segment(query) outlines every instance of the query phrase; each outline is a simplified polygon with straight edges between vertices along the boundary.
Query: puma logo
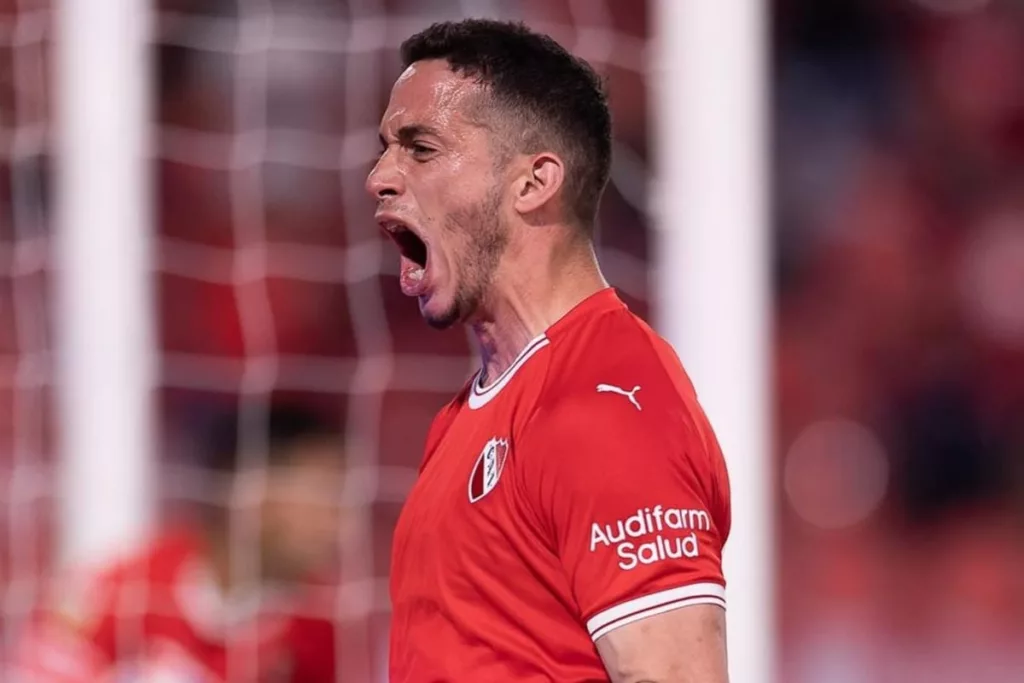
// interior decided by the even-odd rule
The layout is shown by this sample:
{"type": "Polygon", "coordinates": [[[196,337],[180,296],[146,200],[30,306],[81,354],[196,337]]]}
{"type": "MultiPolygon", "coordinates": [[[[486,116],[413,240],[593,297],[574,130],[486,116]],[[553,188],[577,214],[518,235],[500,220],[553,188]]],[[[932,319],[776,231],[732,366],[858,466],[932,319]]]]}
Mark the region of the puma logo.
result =
{"type": "Polygon", "coordinates": [[[640,405],[635,396],[635,394],[642,388],[638,384],[630,392],[617,386],[608,384],[597,384],[597,390],[600,393],[612,393],[624,396],[636,407],[638,411],[642,410],[640,405]]]}

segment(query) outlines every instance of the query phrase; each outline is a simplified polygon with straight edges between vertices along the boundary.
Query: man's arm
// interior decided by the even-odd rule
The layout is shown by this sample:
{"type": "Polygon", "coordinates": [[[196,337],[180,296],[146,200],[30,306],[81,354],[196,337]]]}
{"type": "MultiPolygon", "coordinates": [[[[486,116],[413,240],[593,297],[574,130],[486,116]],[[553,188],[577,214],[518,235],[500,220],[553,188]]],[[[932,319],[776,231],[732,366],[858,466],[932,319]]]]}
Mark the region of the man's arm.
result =
{"type": "Polygon", "coordinates": [[[725,611],[717,605],[702,604],[685,607],[642,619],[619,627],[598,638],[596,646],[613,683],[728,683],[726,647],[725,611]]]}

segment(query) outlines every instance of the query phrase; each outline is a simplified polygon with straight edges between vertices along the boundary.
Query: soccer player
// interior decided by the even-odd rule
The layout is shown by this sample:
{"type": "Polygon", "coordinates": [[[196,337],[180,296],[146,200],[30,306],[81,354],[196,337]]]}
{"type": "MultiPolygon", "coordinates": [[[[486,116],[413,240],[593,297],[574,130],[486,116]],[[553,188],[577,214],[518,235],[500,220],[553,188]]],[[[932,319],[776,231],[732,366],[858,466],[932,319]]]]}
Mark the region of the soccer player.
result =
{"type": "Polygon", "coordinates": [[[376,203],[376,221],[400,248],[402,292],[417,298],[421,315],[434,327],[468,324],[482,351],[482,369],[437,417],[429,432],[421,469],[395,531],[391,585],[393,611],[390,669],[394,682],[581,681],[723,683],[727,680],[724,582],[719,559],[730,528],[729,487],[722,454],[687,376],[669,345],[629,311],[601,276],[593,246],[595,214],[610,172],[611,119],[600,81],[591,68],[550,39],[517,24],[472,20],[434,25],[404,42],[400,50],[405,69],[394,86],[379,128],[382,152],[366,183],[376,203]]]}
{"type": "Polygon", "coordinates": [[[267,431],[257,433],[255,453],[238,442],[238,417],[231,412],[214,421],[204,440],[202,461],[212,470],[208,482],[220,480],[243,511],[231,515],[223,504],[206,506],[199,516],[175,523],[146,548],[57,593],[29,629],[19,657],[25,680],[41,683],[100,683],[120,681],[156,681],[202,683],[334,683],[334,629],[326,619],[293,614],[314,596],[287,592],[286,585],[298,586],[331,566],[339,534],[338,493],[343,472],[341,433],[332,422],[295,405],[274,404],[267,418],[267,431]],[[238,557],[229,527],[235,523],[257,528],[256,559],[238,557]],[[238,561],[260,564],[256,574],[239,582],[238,561]]]}

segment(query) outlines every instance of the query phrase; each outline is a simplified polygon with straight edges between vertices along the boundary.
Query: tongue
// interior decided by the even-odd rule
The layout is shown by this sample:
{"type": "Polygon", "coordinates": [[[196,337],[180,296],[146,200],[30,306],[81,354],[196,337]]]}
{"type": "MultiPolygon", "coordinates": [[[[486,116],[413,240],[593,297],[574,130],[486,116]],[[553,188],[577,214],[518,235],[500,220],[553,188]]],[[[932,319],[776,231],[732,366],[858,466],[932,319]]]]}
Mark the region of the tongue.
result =
{"type": "Polygon", "coordinates": [[[421,296],[426,290],[426,269],[410,259],[403,256],[401,257],[400,278],[400,284],[403,294],[407,296],[421,296]]]}

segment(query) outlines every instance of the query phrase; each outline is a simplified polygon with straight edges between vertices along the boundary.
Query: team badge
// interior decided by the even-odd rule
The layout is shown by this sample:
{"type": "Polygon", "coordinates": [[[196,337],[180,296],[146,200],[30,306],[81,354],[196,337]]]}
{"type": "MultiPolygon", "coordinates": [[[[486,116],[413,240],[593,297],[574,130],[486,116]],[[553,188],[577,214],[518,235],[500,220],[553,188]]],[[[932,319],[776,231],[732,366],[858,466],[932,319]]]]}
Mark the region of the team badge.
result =
{"type": "Polygon", "coordinates": [[[493,490],[497,484],[502,472],[509,450],[509,444],[507,439],[492,438],[488,441],[476,462],[470,477],[468,491],[470,503],[475,503],[493,490]]]}

